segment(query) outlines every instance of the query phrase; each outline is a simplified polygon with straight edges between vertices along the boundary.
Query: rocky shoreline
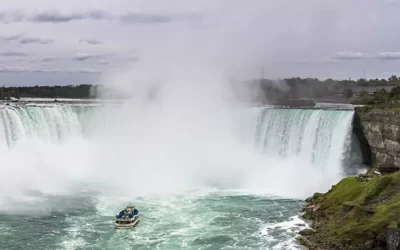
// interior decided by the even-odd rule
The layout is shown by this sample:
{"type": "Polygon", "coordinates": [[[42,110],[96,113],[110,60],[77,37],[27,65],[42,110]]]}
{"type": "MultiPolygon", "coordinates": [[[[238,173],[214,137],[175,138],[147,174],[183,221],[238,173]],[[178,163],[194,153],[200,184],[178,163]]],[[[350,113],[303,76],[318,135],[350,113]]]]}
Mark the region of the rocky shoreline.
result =
{"type": "Polygon", "coordinates": [[[306,220],[311,220],[311,229],[306,229],[299,232],[300,236],[298,238],[299,243],[311,250],[370,249],[380,250],[389,249],[399,249],[400,243],[400,172],[383,175],[381,175],[372,169],[367,174],[345,178],[335,185],[325,194],[320,193],[316,193],[311,197],[306,200],[307,203],[303,209],[304,214],[301,216],[306,220]]]}

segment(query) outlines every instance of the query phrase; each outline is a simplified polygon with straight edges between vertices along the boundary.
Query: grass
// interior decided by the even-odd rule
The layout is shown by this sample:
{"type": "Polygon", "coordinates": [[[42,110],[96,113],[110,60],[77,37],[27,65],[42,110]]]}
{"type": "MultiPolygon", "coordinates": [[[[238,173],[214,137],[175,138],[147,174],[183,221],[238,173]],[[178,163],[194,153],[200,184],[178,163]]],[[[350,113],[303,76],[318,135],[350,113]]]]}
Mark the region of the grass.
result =
{"type": "Polygon", "coordinates": [[[400,218],[400,173],[393,173],[393,174],[372,178],[369,182],[360,181],[355,177],[348,177],[339,182],[329,193],[325,194],[321,202],[321,206],[328,215],[327,225],[323,228],[322,232],[328,239],[337,240],[350,239],[354,242],[364,243],[367,238],[367,232],[374,232],[376,235],[385,231],[385,228],[390,225],[395,226],[400,218]],[[348,212],[343,211],[343,205],[353,206],[354,208],[348,212]],[[368,210],[374,210],[373,214],[365,212],[368,210]]]}

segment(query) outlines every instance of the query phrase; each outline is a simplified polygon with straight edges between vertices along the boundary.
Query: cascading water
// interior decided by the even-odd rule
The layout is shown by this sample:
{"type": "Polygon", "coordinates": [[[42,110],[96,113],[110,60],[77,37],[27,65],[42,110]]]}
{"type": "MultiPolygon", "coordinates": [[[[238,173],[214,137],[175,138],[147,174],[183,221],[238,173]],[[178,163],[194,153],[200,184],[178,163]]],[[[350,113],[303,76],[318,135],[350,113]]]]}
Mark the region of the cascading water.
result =
{"type": "Polygon", "coordinates": [[[50,105],[46,106],[8,106],[0,109],[0,142],[3,165],[0,171],[1,177],[0,240],[7,249],[24,249],[28,243],[32,248],[71,249],[146,249],[151,248],[174,249],[197,249],[204,247],[219,249],[224,247],[238,249],[299,249],[294,239],[302,223],[296,216],[303,203],[295,199],[281,198],[286,196],[302,198],[319,189],[324,191],[340,178],[346,163],[351,141],[352,110],[330,110],[259,108],[250,108],[231,116],[221,112],[211,115],[217,122],[208,122],[204,113],[192,112],[186,107],[179,112],[152,107],[141,113],[130,110],[116,112],[121,107],[93,107],[70,105],[50,105]],[[112,216],[128,203],[133,201],[142,213],[142,222],[134,232],[110,232],[112,225],[112,216]],[[13,215],[34,216],[35,231],[19,225],[20,218],[13,215]],[[22,193],[27,197],[19,199],[18,188],[39,192],[22,193]],[[49,220],[50,226],[41,227],[43,219],[49,220]],[[21,232],[28,240],[20,240],[21,232]],[[124,117],[133,115],[134,119],[128,120],[124,117]],[[85,192],[89,189],[100,193],[85,192]],[[175,192],[165,194],[166,189],[175,192]]]}
{"type": "Polygon", "coordinates": [[[288,159],[292,158],[312,166],[315,172],[326,172],[329,174],[337,174],[342,171],[343,164],[346,164],[345,159],[351,145],[351,141],[353,110],[331,110],[309,109],[288,109],[266,108],[254,108],[253,126],[254,142],[257,149],[268,157],[288,159]]]}

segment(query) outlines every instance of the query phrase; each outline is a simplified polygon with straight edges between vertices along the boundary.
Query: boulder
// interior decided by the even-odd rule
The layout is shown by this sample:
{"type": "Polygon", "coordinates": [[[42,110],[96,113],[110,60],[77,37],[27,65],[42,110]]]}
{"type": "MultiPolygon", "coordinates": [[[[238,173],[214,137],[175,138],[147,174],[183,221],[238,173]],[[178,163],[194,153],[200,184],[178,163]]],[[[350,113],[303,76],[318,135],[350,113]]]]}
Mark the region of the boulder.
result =
{"type": "Polygon", "coordinates": [[[344,205],[343,203],[343,211],[346,212],[350,212],[354,207],[354,205],[345,203],[344,205]]]}
{"type": "Polygon", "coordinates": [[[374,247],[374,240],[369,240],[365,242],[363,249],[367,250],[368,249],[373,249],[374,247]]]}
{"type": "Polygon", "coordinates": [[[313,229],[304,229],[300,231],[299,234],[303,236],[307,236],[315,234],[317,232],[313,229]]]}
{"type": "Polygon", "coordinates": [[[374,214],[375,212],[374,208],[370,206],[362,206],[361,209],[362,211],[367,213],[370,214],[374,214]]]}
{"type": "Polygon", "coordinates": [[[308,197],[305,201],[309,203],[310,202],[313,200],[313,197],[308,197]]]}
{"type": "Polygon", "coordinates": [[[314,206],[313,205],[312,211],[315,212],[319,210],[321,206],[322,205],[318,204],[314,206]]]}
{"type": "MultiPolygon", "coordinates": [[[[376,240],[380,243],[384,243],[385,245],[386,241],[386,234],[382,233],[381,233],[377,235],[376,240]]],[[[382,245],[384,244],[379,244],[382,245]]]]}

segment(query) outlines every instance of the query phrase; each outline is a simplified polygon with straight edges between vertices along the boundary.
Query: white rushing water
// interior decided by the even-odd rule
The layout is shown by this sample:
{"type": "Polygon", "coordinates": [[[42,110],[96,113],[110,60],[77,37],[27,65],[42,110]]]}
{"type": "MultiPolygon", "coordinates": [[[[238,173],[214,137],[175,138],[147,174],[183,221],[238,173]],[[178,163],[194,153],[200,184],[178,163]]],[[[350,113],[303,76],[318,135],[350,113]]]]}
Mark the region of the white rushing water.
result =
{"type": "Polygon", "coordinates": [[[183,189],[194,189],[206,186],[212,186],[225,189],[250,189],[254,191],[294,197],[302,197],[316,190],[323,191],[340,178],[343,172],[351,142],[352,110],[328,110],[253,108],[245,110],[245,115],[238,115],[227,124],[226,131],[215,130],[212,123],[198,124],[199,120],[186,121],[181,117],[153,117],[151,110],[145,115],[136,117],[135,122],[122,122],[123,113],[104,115],[119,108],[80,107],[58,105],[51,107],[6,107],[0,110],[0,153],[6,165],[2,169],[3,184],[36,189],[46,192],[60,191],[77,183],[91,184],[104,191],[111,187],[119,190],[124,187],[116,179],[119,171],[137,176],[138,192],[158,192],[159,186],[149,185],[148,180],[159,183],[164,191],[178,192],[183,189]],[[176,124],[182,124],[181,129],[176,130],[176,124]],[[156,124],[161,120],[165,120],[163,124],[156,124]],[[232,138],[231,133],[238,133],[232,138]]]}

